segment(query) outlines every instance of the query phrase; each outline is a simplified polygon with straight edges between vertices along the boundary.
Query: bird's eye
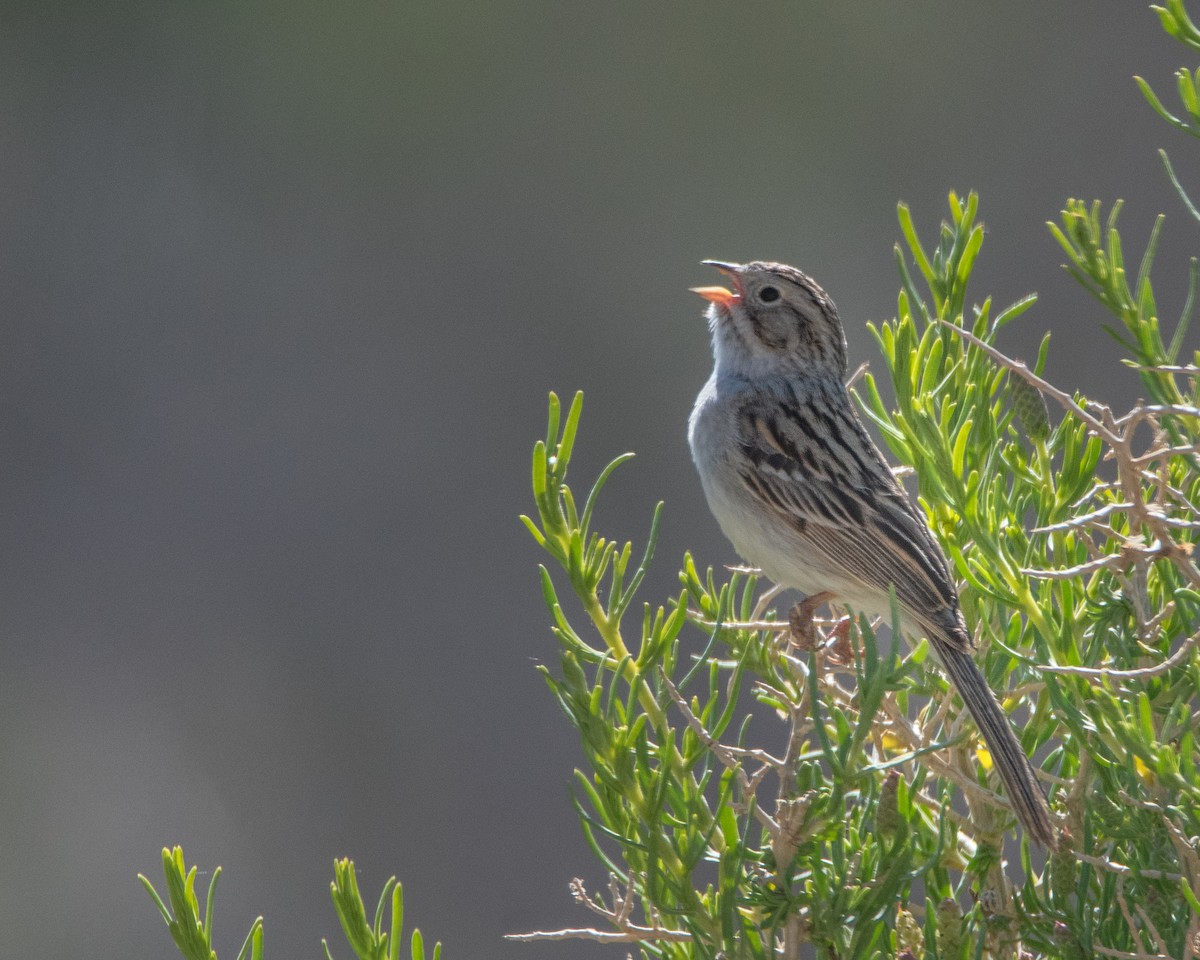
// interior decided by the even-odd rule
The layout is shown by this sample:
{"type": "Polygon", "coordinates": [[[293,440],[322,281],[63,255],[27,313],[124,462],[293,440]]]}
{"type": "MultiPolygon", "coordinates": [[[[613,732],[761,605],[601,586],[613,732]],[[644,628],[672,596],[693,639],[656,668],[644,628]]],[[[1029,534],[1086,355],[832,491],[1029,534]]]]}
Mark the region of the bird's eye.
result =
{"type": "Polygon", "coordinates": [[[758,296],[760,300],[765,303],[771,303],[780,299],[781,295],[779,289],[773,286],[765,286],[759,291],[758,296]]]}

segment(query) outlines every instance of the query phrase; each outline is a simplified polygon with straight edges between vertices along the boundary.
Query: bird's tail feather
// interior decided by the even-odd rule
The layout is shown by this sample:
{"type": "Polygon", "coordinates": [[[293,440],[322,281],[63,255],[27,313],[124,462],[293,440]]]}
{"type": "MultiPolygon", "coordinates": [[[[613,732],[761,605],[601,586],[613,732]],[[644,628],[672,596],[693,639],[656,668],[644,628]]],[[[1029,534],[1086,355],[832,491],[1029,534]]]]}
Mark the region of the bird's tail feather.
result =
{"type": "Polygon", "coordinates": [[[949,647],[946,643],[934,643],[940,659],[972,716],[992,755],[994,766],[1004,783],[1008,797],[1019,820],[1030,835],[1049,849],[1057,849],[1057,837],[1045,798],[1037,782],[1032,766],[983,675],[969,653],[949,647]]]}

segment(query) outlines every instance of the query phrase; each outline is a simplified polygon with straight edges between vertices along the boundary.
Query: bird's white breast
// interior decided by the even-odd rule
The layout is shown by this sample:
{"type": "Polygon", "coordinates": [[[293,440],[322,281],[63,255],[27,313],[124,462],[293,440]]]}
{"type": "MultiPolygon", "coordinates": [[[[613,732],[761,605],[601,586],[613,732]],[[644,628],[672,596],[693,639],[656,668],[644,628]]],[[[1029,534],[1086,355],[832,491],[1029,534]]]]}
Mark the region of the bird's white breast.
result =
{"type": "Polygon", "coordinates": [[[719,383],[715,373],[699,394],[689,421],[689,442],[711,512],[739,555],[747,562],[762,569],[771,580],[809,595],[827,591],[859,611],[887,615],[889,599],[857,580],[851,579],[774,509],[765,506],[746,485],[742,475],[748,465],[739,446],[738,429],[739,392],[753,387],[719,383]]]}

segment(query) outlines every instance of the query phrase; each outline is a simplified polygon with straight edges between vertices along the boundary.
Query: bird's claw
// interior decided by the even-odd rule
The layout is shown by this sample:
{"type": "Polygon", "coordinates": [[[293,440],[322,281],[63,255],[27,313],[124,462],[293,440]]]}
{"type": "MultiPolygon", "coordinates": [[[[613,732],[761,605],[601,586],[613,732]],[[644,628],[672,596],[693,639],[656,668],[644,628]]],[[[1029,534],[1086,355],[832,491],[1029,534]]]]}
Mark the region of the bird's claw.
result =
{"type": "Polygon", "coordinates": [[[807,651],[815,650],[818,645],[818,636],[814,621],[815,610],[824,603],[833,599],[833,594],[824,591],[807,597],[793,606],[789,613],[789,624],[792,642],[797,648],[807,651]]]}

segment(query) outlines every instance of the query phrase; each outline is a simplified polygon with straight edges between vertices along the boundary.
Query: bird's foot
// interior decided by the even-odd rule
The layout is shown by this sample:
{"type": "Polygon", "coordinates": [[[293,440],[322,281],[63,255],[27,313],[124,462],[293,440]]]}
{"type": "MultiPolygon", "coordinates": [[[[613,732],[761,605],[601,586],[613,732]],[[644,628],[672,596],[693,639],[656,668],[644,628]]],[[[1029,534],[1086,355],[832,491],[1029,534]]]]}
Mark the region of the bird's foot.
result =
{"type": "Polygon", "coordinates": [[[830,661],[842,665],[851,663],[855,657],[851,637],[851,630],[853,622],[850,617],[842,617],[830,632],[830,639],[826,648],[830,661]]]}
{"type": "Polygon", "coordinates": [[[833,599],[834,594],[824,591],[807,597],[793,606],[789,613],[789,623],[792,643],[800,649],[808,651],[815,650],[818,645],[818,636],[814,621],[815,610],[824,603],[833,599]]]}

